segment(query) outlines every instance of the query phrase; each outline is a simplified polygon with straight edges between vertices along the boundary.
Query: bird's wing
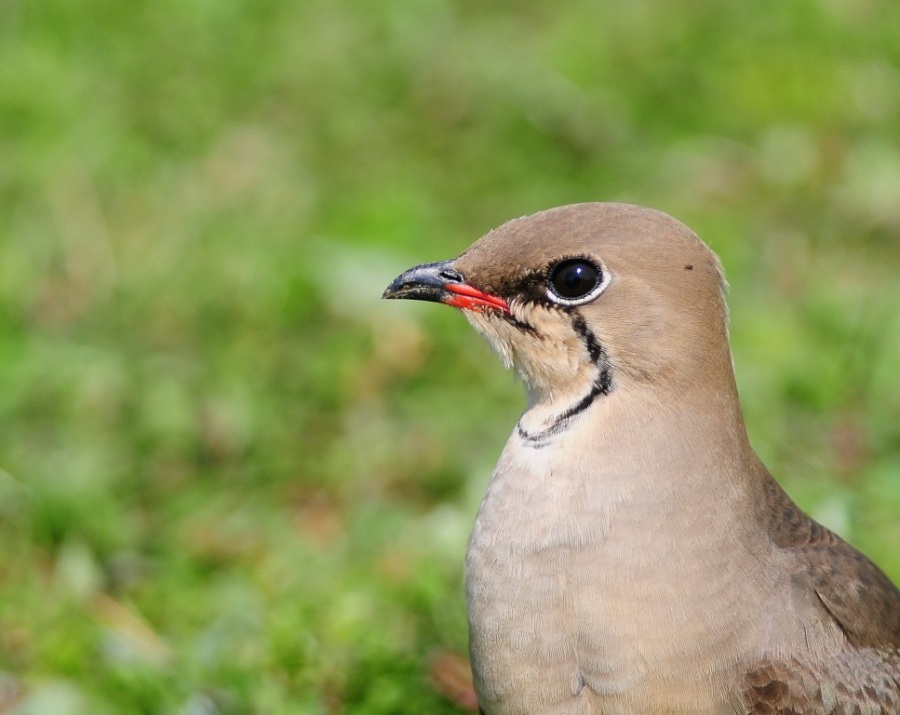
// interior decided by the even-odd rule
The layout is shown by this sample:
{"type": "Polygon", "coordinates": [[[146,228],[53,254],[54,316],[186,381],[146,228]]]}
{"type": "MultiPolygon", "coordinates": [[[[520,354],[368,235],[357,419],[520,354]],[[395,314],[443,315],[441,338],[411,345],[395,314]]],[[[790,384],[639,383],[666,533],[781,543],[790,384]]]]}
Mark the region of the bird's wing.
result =
{"type": "Polygon", "coordinates": [[[813,674],[796,662],[782,663],[766,661],[758,664],[745,675],[740,712],[746,715],[775,715],[791,713],[793,715],[827,715],[828,711],[823,701],[823,695],[813,674]]]}
{"type": "Polygon", "coordinates": [[[864,555],[802,512],[773,479],[765,484],[764,512],[767,516],[767,530],[774,544],[789,554],[794,565],[793,581],[798,589],[816,594],[826,613],[839,627],[853,648],[876,648],[900,650],[900,590],[864,555]]]}
{"type": "Polygon", "coordinates": [[[765,495],[768,531],[774,543],[791,555],[794,564],[793,583],[800,592],[816,595],[823,621],[832,621],[844,636],[845,649],[832,655],[798,653],[788,661],[766,661],[755,664],[745,675],[743,699],[747,715],[773,715],[781,712],[799,715],[826,715],[855,712],[888,715],[900,715],[900,590],[864,555],[804,514],[773,480],[765,485],[765,495]]]}
{"type": "Polygon", "coordinates": [[[896,715],[900,712],[900,662],[883,660],[873,653],[856,658],[834,657],[812,666],[797,659],[786,661],[767,661],[758,663],[744,675],[740,704],[736,711],[745,715],[896,715]],[[861,662],[873,664],[871,669],[860,668],[861,662]]]}

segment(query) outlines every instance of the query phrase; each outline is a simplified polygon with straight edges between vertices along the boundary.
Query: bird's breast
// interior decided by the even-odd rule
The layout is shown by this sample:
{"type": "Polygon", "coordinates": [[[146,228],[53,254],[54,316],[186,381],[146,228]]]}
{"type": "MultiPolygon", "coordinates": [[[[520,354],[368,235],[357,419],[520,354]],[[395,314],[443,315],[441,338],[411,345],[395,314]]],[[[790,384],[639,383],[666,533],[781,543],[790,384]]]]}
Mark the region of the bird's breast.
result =
{"type": "MultiPolygon", "coordinates": [[[[526,451],[511,442],[501,459],[476,520],[467,555],[467,594],[472,657],[477,689],[488,713],[547,712],[579,712],[579,708],[602,707],[613,713],[617,703],[656,705],[678,703],[674,686],[655,681],[660,672],[685,672],[686,712],[703,712],[704,674],[690,671],[690,658],[701,661],[732,636],[718,631],[706,610],[711,603],[735,613],[735,621],[760,617],[765,605],[746,602],[733,582],[747,575],[736,573],[736,565],[696,551],[698,523],[691,526],[692,535],[678,533],[682,526],[665,501],[648,499],[637,480],[599,480],[566,454],[552,448],[526,451]]],[[[709,711],[714,713],[715,696],[709,692],[709,711]]],[[[704,539],[715,552],[716,540],[704,539]]]]}

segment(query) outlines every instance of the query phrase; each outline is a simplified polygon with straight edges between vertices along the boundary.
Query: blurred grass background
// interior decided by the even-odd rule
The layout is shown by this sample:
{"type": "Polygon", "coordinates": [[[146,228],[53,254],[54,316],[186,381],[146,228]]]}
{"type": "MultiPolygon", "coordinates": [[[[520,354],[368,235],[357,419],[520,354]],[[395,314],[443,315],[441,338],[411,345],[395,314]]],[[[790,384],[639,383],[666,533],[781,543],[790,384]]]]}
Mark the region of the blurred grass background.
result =
{"type": "Polygon", "coordinates": [[[386,282],[411,264],[453,256],[488,229],[510,218],[559,204],[590,200],[625,200],[664,209],[691,225],[720,253],[729,275],[736,365],[752,438],[765,461],[802,505],[872,555],[896,581],[900,574],[900,5],[890,0],[798,0],[792,3],[535,1],[187,0],[132,4],[111,0],[10,1],[0,11],[0,710],[19,715],[134,713],[453,713],[461,710],[438,692],[443,658],[466,651],[461,575],[465,540],[491,467],[523,404],[519,388],[453,310],[378,301],[386,282]]]}

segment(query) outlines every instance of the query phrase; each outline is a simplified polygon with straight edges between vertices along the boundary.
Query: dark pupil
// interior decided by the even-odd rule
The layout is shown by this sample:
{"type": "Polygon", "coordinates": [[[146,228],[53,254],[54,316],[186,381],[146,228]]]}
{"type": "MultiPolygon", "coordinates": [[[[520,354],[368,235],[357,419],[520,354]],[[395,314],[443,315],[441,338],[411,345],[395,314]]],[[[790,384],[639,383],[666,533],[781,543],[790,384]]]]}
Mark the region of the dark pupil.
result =
{"type": "Polygon", "coordinates": [[[597,285],[598,271],[593,265],[582,261],[571,261],[562,263],[555,268],[551,276],[551,282],[556,293],[563,298],[578,298],[587,294],[597,285]]]}

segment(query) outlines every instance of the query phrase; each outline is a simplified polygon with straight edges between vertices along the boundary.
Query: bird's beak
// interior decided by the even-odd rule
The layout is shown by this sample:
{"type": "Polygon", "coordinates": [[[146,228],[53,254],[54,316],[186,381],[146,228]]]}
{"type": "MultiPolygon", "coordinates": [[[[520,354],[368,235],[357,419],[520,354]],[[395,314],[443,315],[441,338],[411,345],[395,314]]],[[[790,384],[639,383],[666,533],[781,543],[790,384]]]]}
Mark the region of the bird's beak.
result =
{"type": "Polygon", "coordinates": [[[466,283],[461,273],[453,268],[453,260],[420,265],[408,270],[396,278],[383,293],[382,299],[403,299],[439,302],[462,309],[481,311],[491,308],[509,313],[509,308],[505,299],[484,292],[466,283]]]}

